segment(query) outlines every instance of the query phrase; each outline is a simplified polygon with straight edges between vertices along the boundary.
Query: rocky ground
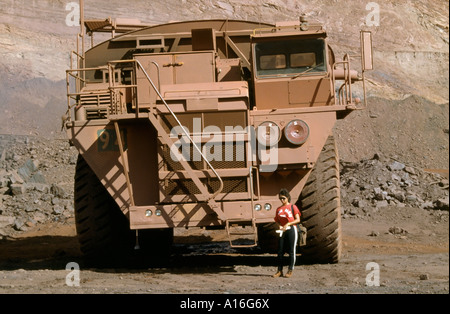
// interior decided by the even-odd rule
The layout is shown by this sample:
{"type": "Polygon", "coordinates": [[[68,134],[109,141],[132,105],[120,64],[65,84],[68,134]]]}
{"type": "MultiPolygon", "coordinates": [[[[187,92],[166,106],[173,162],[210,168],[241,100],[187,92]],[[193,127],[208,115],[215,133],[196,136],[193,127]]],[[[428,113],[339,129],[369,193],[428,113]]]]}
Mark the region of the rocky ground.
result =
{"type": "Polygon", "coordinates": [[[74,215],[73,198],[73,177],[77,154],[74,149],[70,147],[67,140],[56,140],[50,141],[36,137],[0,135],[0,236],[23,232],[39,224],[50,222],[63,222],[74,215]]]}
{"type": "Polygon", "coordinates": [[[343,162],[341,166],[341,179],[342,195],[344,207],[344,218],[350,215],[370,215],[371,211],[375,211],[383,207],[389,206],[402,207],[415,207],[430,210],[449,210],[449,201],[448,194],[449,184],[448,177],[444,177],[442,173],[435,173],[405,165],[404,163],[389,158],[385,159],[379,155],[375,155],[373,159],[367,160],[363,160],[358,163],[349,163],[343,162]]]}

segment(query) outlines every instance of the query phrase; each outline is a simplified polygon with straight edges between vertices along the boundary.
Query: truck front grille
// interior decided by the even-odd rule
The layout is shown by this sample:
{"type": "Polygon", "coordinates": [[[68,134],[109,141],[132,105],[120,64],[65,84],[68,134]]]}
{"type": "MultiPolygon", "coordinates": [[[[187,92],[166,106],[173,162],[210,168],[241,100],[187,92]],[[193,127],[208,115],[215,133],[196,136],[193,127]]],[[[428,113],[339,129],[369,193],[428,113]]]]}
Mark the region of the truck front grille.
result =
{"type": "MultiPolygon", "coordinates": [[[[169,180],[165,181],[164,188],[164,194],[169,195],[189,195],[200,194],[200,192],[195,184],[189,179],[180,179],[178,180],[169,180]]],[[[230,177],[228,178],[222,178],[224,185],[222,192],[226,194],[233,193],[247,193],[247,182],[245,178],[237,177],[230,177]]],[[[200,179],[208,188],[208,192],[212,193],[219,188],[219,183],[218,179],[200,179]]]]}
{"type": "MultiPolygon", "coordinates": [[[[206,155],[209,159],[212,167],[216,169],[228,169],[247,168],[245,142],[234,143],[230,143],[228,147],[222,146],[221,151],[216,155],[213,148],[206,150],[211,153],[206,155]]],[[[194,153],[194,149],[192,145],[190,147],[185,149],[185,152],[189,151],[186,158],[193,170],[206,170],[207,166],[206,162],[202,160],[198,153],[194,153]]],[[[171,156],[169,147],[165,146],[162,148],[163,152],[163,159],[165,162],[165,168],[169,171],[179,171],[184,170],[181,164],[171,156]]]]}

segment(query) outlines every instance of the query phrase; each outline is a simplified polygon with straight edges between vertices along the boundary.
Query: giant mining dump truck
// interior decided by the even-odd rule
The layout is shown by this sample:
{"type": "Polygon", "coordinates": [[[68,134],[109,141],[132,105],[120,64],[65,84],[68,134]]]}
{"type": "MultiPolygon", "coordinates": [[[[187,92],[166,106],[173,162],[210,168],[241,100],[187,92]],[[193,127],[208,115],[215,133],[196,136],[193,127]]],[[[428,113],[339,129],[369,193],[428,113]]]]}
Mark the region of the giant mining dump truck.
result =
{"type": "Polygon", "coordinates": [[[118,257],[128,254],[137,248],[152,257],[168,255],[174,239],[174,229],[195,227],[223,229],[233,247],[259,246],[263,252],[270,252],[278,241],[274,223],[275,209],[281,205],[277,195],[282,187],[288,189],[301,211],[302,224],[307,228],[307,244],[300,249],[303,259],[313,263],[335,263],[339,261],[341,249],[339,158],[332,130],[336,121],[365,106],[366,94],[361,100],[352,94],[352,85],[357,81],[364,83],[364,72],[372,68],[371,32],[361,31],[361,54],[356,56],[358,71],[351,69],[351,58],[347,53],[339,62],[327,42],[327,33],[321,25],[310,23],[303,16],[296,21],[273,24],[226,19],[177,22],[159,25],[144,25],[138,21],[121,19],[87,20],[81,12],[81,32],[77,38],[77,51],[73,51],[67,78],[68,113],[65,125],[70,142],[79,152],[75,177],[75,207],[76,227],[81,250],[87,258],[118,257]],[[93,34],[109,32],[107,40],[94,45],[93,34]],[[91,48],[85,49],[85,35],[91,35],[91,48]]]}

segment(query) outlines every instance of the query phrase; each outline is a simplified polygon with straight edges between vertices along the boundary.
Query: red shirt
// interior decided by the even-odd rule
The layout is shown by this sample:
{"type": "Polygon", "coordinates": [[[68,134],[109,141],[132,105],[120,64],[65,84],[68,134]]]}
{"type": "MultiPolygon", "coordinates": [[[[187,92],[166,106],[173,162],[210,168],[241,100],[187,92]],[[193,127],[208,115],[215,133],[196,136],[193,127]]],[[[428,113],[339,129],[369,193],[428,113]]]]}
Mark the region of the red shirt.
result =
{"type": "Polygon", "coordinates": [[[274,219],[275,221],[276,222],[283,226],[289,222],[291,222],[295,220],[295,215],[297,214],[301,215],[300,211],[296,205],[288,204],[290,205],[286,205],[279,207],[276,211],[276,215],[274,219]],[[291,210],[291,205],[292,206],[294,210],[293,214],[291,210]]]}

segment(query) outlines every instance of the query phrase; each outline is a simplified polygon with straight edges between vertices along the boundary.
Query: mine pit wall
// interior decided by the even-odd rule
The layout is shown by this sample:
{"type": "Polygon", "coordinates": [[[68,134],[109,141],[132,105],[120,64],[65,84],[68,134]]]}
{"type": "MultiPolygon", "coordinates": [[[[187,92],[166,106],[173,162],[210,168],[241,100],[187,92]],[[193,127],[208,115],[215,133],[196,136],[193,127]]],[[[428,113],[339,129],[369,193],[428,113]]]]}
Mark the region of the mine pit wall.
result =
{"type": "Polygon", "coordinates": [[[390,99],[403,99],[407,96],[412,95],[418,95],[437,104],[448,103],[449,99],[449,55],[448,51],[402,51],[398,50],[394,51],[386,51],[374,50],[374,63],[377,64],[377,69],[373,72],[374,84],[371,88],[369,95],[390,99]]]}

